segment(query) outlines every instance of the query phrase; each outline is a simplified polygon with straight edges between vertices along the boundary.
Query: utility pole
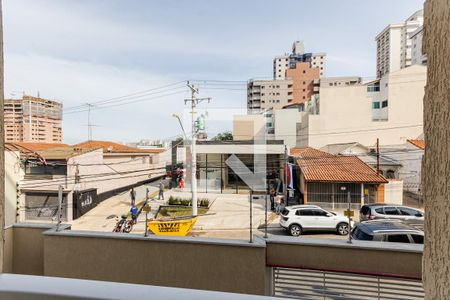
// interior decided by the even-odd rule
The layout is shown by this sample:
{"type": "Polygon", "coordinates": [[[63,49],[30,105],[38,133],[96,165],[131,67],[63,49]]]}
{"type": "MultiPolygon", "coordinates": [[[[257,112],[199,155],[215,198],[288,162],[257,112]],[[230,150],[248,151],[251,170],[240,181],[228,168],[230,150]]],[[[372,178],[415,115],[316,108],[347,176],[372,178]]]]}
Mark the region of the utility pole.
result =
{"type": "Polygon", "coordinates": [[[196,107],[200,102],[204,101],[208,101],[208,104],[211,100],[211,97],[205,98],[197,98],[196,96],[199,92],[198,88],[191,84],[187,80],[187,86],[191,91],[191,99],[184,99],[186,105],[189,101],[191,104],[191,126],[192,130],[191,137],[191,181],[192,203],[192,215],[197,216],[197,189],[196,168],[196,136],[197,132],[195,116],[196,112],[196,107]]]}
{"type": "Polygon", "coordinates": [[[377,174],[380,174],[380,160],[379,143],[379,138],[377,138],[376,145],[376,153],[377,163],[376,168],[377,174]]]}
{"type": "Polygon", "coordinates": [[[92,128],[93,124],[92,126],[90,119],[91,111],[91,107],[92,107],[95,105],[88,103],[85,104],[88,106],[88,126],[87,124],[88,130],[88,141],[91,141],[92,139],[92,128]]]}
{"type": "Polygon", "coordinates": [[[63,186],[61,185],[59,185],[58,190],[58,203],[57,220],[57,224],[56,231],[60,231],[60,227],[62,215],[62,210],[63,192],[63,186]]]}

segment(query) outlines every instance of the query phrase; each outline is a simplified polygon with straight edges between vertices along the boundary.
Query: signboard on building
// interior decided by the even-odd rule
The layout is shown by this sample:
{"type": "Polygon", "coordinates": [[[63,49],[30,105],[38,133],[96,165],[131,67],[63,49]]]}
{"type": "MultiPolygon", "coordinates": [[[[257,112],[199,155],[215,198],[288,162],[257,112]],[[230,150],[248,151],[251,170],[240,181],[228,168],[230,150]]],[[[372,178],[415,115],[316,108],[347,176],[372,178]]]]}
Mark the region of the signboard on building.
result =
{"type": "Polygon", "coordinates": [[[73,194],[73,219],[76,219],[83,215],[92,209],[100,202],[97,193],[97,189],[88,189],[90,190],[79,191],[75,191],[73,194]]]}

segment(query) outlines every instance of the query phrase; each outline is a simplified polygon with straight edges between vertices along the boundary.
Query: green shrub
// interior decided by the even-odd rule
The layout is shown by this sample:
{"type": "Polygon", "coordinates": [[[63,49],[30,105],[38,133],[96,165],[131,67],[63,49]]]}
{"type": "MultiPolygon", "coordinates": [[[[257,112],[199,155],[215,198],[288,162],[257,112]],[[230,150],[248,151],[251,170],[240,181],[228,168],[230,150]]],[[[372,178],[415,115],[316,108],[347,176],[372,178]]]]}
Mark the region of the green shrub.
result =
{"type": "MultiPolygon", "coordinates": [[[[184,199],[177,197],[170,196],[168,202],[169,205],[174,205],[191,206],[192,204],[192,200],[190,199],[184,199]]],[[[209,200],[207,199],[198,199],[198,203],[197,201],[198,206],[203,207],[208,207],[209,205],[209,200]]]]}

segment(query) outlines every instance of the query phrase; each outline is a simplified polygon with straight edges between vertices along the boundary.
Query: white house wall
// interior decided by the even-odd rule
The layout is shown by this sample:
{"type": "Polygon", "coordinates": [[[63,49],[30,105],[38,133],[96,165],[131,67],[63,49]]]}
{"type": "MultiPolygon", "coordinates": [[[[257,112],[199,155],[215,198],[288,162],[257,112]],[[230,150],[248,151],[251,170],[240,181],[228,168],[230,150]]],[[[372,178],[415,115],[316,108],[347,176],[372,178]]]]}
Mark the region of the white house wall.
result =
{"type": "MultiPolygon", "coordinates": [[[[99,194],[135,184],[149,179],[165,175],[165,162],[153,163],[151,156],[156,156],[159,154],[146,154],[138,155],[128,154],[122,155],[104,154],[102,149],[98,149],[93,151],[78,155],[68,159],[67,164],[67,176],[53,176],[53,183],[46,179],[37,180],[31,179],[22,180],[21,187],[29,191],[57,191],[59,184],[63,185],[65,191],[69,191],[68,198],[67,214],[70,222],[72,217],[73,191],[78,190],[97,189],[97,193],[99,194]],[[77,164],[79,169],[80,182],[76,184],[75,179],[77,164]]],[[[21,202],[24,203],[24,198],[21,202]]]]}
{"type": "Polygon", "coordinates": [[[20,165],[20,162],[18,158],[20,154],[18,151],[5,151],[5,211],[5,226],[10,226],[16,222],[17,204],[17,185],[24,176],[24,172],[20,165]]]}
{"type": "Polygon", "coordinates": [[[426,81],[426,67],[416,65],[388,74],[389,78],[381,80],[380,93],[368,93],[365,85],[322,88],[320,92],[320,115],[304,115],[297,140],[297,146],[307,146],[320,148],[328,144],[358,142],[365,146],[374,146],[378,137],[381,145],[396,145],[405,143],[406,139],[417,138],[423,131],[423,104],[424,88],[426,81]],[[388,121],[372,121],[372,102],[377,100],[381,101],[388,100],[388,121]]]}

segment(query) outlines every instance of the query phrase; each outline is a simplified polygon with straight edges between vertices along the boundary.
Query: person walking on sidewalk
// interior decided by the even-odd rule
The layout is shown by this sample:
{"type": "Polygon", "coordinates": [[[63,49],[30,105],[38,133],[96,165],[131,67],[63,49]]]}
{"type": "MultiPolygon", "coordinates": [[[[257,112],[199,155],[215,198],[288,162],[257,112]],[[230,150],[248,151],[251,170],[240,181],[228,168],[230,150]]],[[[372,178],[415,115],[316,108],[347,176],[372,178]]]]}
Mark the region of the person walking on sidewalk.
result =
{"type": "Polygon", "coordinates": [[[134,206],[136,201],[136,193],[133,187],[130,191],[131,205],[132,206],[134,206]]]}
{"type": "Polygon", "coordinates": [[[139,213],[139,209],[134,205],[133,205],[130,210],[131,215],[133,223],[134,224],[138,223],[137,222],[137,220],[139,213]]]}
{"type": "Polygon", "coordinates": [[[162,197],[162,200],[164,200],[164,187],[165,187],[163,182],[164,181],[160,180],[159,185],[159,192],[158,199],[159,201],[162,197]]]}

